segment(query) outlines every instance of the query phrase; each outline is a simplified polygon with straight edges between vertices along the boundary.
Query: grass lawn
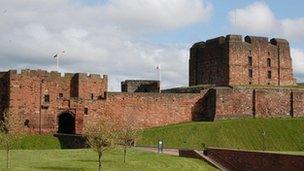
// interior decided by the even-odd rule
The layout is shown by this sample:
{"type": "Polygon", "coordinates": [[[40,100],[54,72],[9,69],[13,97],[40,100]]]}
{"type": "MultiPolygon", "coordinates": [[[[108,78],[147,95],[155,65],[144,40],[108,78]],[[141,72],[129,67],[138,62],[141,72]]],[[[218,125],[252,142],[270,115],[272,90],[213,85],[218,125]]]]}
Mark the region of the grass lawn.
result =
{"type": "Polygon", "coordinates": [[[20,149],[33,150],[52,149],[59,149],[61,148],[60,143],[58,139],[52,135],[26,135],[19,140],[18,143],[14,144],[14,149],[20,149]]]}
{"type": "MultiPolygon", "coordinates": [[[[98,165],[96,153],[89,149],[84,149],[80,150],[13,150],[11,154],[11,170],[14,171],[76,171],[87,171],[89,170],[96,171],[98,165]]],[[[201,160],[178,157],[161,154],[162,155],[131,149],[127,156],[127,163],[123,164],[123,156],[121,150],[114,150],[105,153],[103,160],[104,165],[102,170],[122,170],[126,171],[128,170],[132,171],[137,170],[141,171],[152,170],[190,170],[216,170],[201,160]]],[[[5,152],[0,150],[0,170],[5,170],[5,152]]]]}
{"type": "Polygon", "coordinates": [[[151,145],[155,146],[158,140],[160,139],[164,140],[165,147],[202,149],[202,143],[204,143],[210,147],[233,148],[239,149],[258,150],[263,150],[265,146],[267,151],[304,151],[304,118],[277,118],[273,119],[267,118],[269,119],[250,119],[228,120],[223,120],[212,122],[195,122],[173,125],[149,129],[143,132],[143,136],[141,139],[139,144],[144,145],[151,145]],[[263,129],[266,133],[264,142],[262,134],[263,129]]]}

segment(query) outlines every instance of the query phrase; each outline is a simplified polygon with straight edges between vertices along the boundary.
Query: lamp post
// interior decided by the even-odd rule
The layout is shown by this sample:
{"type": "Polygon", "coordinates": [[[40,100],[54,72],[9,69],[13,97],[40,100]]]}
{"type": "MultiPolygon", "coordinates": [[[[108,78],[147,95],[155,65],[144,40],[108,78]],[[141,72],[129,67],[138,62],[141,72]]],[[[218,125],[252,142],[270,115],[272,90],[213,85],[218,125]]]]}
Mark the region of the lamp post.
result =
{"type": "Polygon", "coordinates": [[[262,135],[262,139],[263,147],[262,148],[264,152],[266,150],[266,146],[265,141],[266,133],[263,129],[261,135],[262,135]]]}

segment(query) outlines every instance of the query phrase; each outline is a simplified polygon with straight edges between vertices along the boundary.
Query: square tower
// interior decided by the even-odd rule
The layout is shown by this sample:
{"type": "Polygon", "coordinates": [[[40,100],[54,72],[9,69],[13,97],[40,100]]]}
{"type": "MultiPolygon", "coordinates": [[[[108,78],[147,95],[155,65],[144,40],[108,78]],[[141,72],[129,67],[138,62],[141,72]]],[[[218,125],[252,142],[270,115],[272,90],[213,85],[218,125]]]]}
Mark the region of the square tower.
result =
{"type": "Polygon", "coordinates": [[[295,81],[293,77],[292,62],[290,54],[290,49],[288,41],[283,39],[271,39],[269,42],[267,37],[246,36],[244,42],[241,35],[228,35],[225,37],[220,37],[203,42],[195,43],[190,50],[189,71],[189,84],[190,86],[202,84],[209,84],[219,86],[250,85],[262,85],[285,86],[295,85],[295,81]]]}

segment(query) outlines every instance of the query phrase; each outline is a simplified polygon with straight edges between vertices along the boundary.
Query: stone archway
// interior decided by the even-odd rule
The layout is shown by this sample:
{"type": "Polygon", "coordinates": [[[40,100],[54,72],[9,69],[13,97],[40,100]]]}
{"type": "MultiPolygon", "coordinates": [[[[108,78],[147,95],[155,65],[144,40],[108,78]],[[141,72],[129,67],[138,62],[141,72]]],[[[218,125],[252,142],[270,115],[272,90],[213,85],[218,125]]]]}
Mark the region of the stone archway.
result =
{"type": "Polygon", "coordinates": [[[75,134],[75,114],[74,114],[70,112],[65,112],[61,113],[58,117],[58,132],[56,133],[67,134],[75,134]]]}

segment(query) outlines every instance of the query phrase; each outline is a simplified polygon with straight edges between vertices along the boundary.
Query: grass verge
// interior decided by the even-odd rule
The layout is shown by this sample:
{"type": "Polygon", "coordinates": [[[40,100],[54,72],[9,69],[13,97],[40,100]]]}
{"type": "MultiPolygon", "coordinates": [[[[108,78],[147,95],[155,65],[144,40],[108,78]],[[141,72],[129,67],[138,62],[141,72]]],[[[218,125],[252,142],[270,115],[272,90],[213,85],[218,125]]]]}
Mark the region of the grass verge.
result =
{"type": "Polygon", "coordinates": [[[166,147],[179,148],[203,149],[203,144],[210,147],[233,148],[237,149],[260,150],[283,151],[304,151],[304,118],[269,118],[267,119],[252,119],[230,120],[223,120],[212,122],[194,122],[167,126],[149,129],[143,132],[143,136],[139,143],[141,145],[156,146],[157,140],[162,139],[166,147]],[[264,130],[265,132],[265,136],[261,135],[264,130]]]}

